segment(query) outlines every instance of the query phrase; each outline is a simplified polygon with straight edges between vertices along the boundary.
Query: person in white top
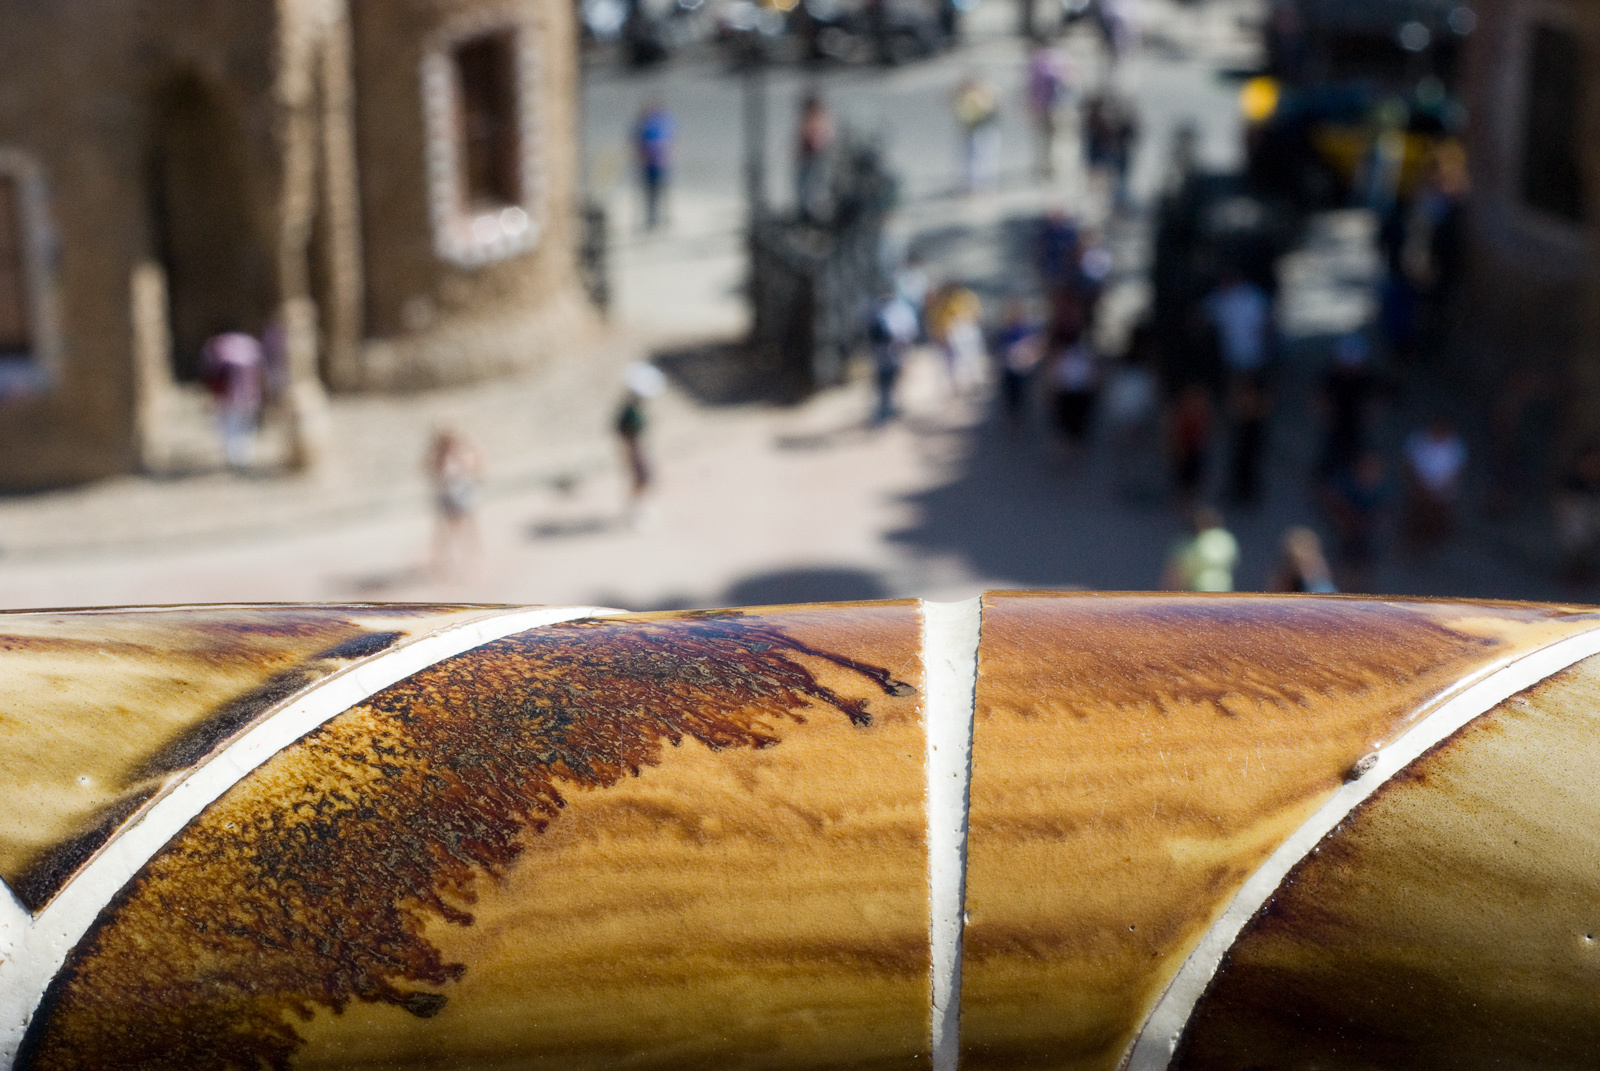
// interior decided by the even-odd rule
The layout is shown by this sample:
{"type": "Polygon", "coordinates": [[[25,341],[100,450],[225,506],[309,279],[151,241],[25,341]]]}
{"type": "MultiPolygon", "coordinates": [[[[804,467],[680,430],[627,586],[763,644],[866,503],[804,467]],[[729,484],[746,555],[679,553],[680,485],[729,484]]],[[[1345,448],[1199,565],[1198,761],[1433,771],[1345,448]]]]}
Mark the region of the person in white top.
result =
{"type": "Polygon", "coordinates": [[[1414,552],[1432,547],[1448,536],[1453,523],[1454,513],[1467,463],[1467,449],[1464,441],[1448,418],[1436,417],[1426,428],[1413,431],[1405,442],[1404,451],[1407,498],[1404,526],[1404,541],[1407,550],[1414,552]]]}
{"type": "Polygon", "coordinates": [[[1217,331],[1222,357],[1231,378],[1241,375],[1258,377],[1265,372],[1268,357],[1272,315],[1271,300],[1265,292],[1236,271],[1230,271],[1215,290],[1205,300],[1205,312],[1217,331]]]}

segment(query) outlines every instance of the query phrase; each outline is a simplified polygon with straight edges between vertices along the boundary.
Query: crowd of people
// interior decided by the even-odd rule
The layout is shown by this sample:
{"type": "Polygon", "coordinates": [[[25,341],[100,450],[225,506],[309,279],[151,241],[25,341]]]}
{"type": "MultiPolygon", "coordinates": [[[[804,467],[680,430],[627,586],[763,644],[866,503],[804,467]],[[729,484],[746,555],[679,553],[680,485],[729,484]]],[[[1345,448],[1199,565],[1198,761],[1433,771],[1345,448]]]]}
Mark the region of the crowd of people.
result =
{"type": "MultiPolygon", "coordinates": [[[[1103,450],[1116,489],[1134,497],[1164,493],[1194,527],[1174,553],[1163,582],[1195,590],[1229,590],[1239,550],[1215,506],[1256,510],[1267,496],[1274,428],[1305,419],[1286,433],[1303,439],[1312,423],[1320,426],[1311,467],[1293,478],[1317,511],[1329,546],[1308,526],[1288,530],[1272,586],[1287,591],[1375,590],[1378,561],[1389,544],[1407,559],[1432,553],[1448,541],[1455,529],[1468,462],[1466,440],[1449,417],[1436,413],[1405,434],[1392,460],[1380,449],[1379,416],[1394,394],[1393,380],[1376,354],[1395,354],[1378,323],[1337,338],[1310,390],[1285,399],[1284,353],[1272,277],[1238,249],[1210,250],[1213,266],[1204,285],[1176,289],[1178,297],[1134,326],[1119,356],[1100,352],[1098,322],[1114,259],[1101,233],[1062,211],[1053,211],[1037,224],[1028,297],[1016,296],[985,312],[978,294],[958,278],[933,282],[920,258],[909,257],[876,315],[872,335],[877,400],[872,421],[882,425],[898,412],[894,393],[909,349],[922,340],[941,361],[953,395],[968,395],[992,377],[998,418],[1016,434],[1038,413],[1065,458],[1074,465],[1092,449],[1103,450]]],[[[1600,445],[1574,477],[1562,516],[1573,544],[1600,535],[1600,445]]]]}

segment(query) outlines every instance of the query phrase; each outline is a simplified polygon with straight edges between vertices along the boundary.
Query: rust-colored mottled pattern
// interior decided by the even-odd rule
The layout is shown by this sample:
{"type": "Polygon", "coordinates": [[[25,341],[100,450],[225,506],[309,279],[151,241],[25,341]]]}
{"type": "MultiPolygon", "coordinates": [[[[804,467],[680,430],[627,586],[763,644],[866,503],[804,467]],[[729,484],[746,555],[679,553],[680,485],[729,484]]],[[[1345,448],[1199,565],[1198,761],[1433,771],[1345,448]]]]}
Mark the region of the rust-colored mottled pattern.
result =
{"type": "Polygon", "coordinates": [[[927,1066],[929,976],[919,619],[914,603],[623,617],[539,628],[439,663],[343,714],[272,759],[207,810],[146,867],[71,959],[25,1043],[20,1066],[31,1068],[735,1068],[927,1066]]]}
{"type": "Polygon", "coordinates": [[[1591,618],[1548,608],[1303,597],[1030,596],[993,594],[985,602],[973,756],[962,1016],[963,1068],[1113,1069],[1185,956],[1249,874],[1332,792],[1357,759],[1398,735],[1430,701],[1478,669],[1595,624],[1591,618]]]}
{"type": "Polygon", "coordinates": [[[342,606],[173,608],[171,609],[0,613],[0,665],[4,672],[0,703],[0,865],[0,875],[30,908],[39,908],[118,826],[180,773],[262,713],[344,665],[441,626],[492,612],[487,607],[342,606]]]}
{"type": "Polygon", "coordinates": [[[1600,746],[1600,658],[1596,656],[1521,695],[1473,722],[1380,788],[1292,872],[1269,905],[1243,932],[1189,1023],[1176,1065],[1185,1069],[1373,1069],[1594,1068],[1600,1049],[1600,746]]]}

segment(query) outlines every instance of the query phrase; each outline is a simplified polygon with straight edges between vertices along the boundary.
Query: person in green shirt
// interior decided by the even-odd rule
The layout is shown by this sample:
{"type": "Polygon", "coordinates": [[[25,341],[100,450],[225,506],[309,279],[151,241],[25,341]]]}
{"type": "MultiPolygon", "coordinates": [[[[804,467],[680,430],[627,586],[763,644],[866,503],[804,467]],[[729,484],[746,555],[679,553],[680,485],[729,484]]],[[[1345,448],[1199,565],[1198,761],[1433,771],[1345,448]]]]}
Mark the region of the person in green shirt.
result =
{"type": "Polygon", "coordinates": [[[1220,514],[1212,506],[1197,507],[1192,516],[1192,534],[1178,541],[1169,556],[1162,584],[1168,590],[1200,592],[1228,592],[1234,590],[1234,570],[1238,564],[1239,550],[1237,540],[1227,529],[1220,514]]]}

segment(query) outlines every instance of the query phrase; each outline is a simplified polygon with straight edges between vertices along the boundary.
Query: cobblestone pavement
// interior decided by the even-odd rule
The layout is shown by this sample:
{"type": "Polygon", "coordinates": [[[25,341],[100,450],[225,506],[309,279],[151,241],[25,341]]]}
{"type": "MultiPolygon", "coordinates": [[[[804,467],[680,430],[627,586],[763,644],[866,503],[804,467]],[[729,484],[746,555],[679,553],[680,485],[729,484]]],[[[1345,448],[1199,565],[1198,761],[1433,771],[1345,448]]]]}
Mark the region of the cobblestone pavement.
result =
{"type": "MultiPolygon", "coordinates": [[[[749,400],[725,340],[741,331],[736,81],[709,59],[641,77],[598,68],[587,82],[589,163],[602,190],[627,124],[644,94],[663,92],[683,123],[684,158],[667,233],[638,235],[625,181],[612,185],[617,297],[613,331],[534,375],[424,395],[336,400],[330,461],[317,475],[250,479],[215,473],[164,481],[131,478],[0,502],[0,607],[274,600],[415,599],[600,603],[636,609],[915,595],[946,599],[1003,586],[1136,589],[1154,586],[1179,520],[1159,491],[1133,497],[1115,490],[1104,448],[1075,459],[1058,452],[1038,421],[1014,433],[990,418],[985,397],[953,398],[931,357],[914,359],[905,386],[908,417],[884,430],[867,430],[868,388],[860,381],[789,408],[749,400]],[[489,458],[477,562],[452,578],[428,570],[432,518],[420,462],[430,429],[441,424],[465,429],[489,458]],[[609,428],[622,366],[644,354],[660,354],[676,385],[651,411],[660,490],[640,524],[625,521],[623,481],[609,428]]],[[[1056,203],[1086,209],[1081,174],[1044,187],[1025,179],[1030,150],[1016,114],[1021,49],[1006,33],[1011,6],[986,0],[966,49],[894,72],[830,71],[823,86],[849,119],[877,122],[906,184],[895,236],[929,251],[934,269],[995,290],[1014,276],[1027,221],[1056,203]],[[985,70],[1008,97],[1004,186],[994,195],[965,199],[950,192],[956,142],[945,108],[949,87],[973,68],[985,70]]],[[[1228,517],[1244,548],[1241,587],[1263,585],[1283,526],[1317,520],[1304,484],[1315,433],[1309,402],[1326,335],[1366,314],[1372,260],[1360,218],[1323,219],[1285,269],[1287,312],[1297,340],[1274,427],[1266,504],[1228,517]]],[[[1231,87],[1217,72],[1249,61],[1251,2],[1172,6],[1153,0],[1148,47],[1117,75],[1140,100],[1146,129],[1136,186],[1147,198],[1158,183],[1171,130],[1184,119],[1200,123],[1202,158],[1218,168],[1233,163],[1239,140],[1231,87]]],[[[1505,553],[1493,530],[1470,526],[1460,539],[1425,561],[1385,560],[1377,583],[1392,592],[1535,598],[1571,598],[1537,559],[1505,553]]],[[[1136,220],[1114,226],[1119,278],[1110,300],[1123,322],[1144,302],[1145,224],[1136,220]]],[[[806,80],[784,72],[773,76],[773,114],[787,115],[806,80]]],[[[774,122],[772,173],[784,175],[788,129],[774,122]]],[[[1403,430],[1417,400],[1392,411],[1384,432],[1391,440],[1403,430]]],[[[1099,63],[1092,41],[1082,36],[1069,42],[1087,71],[1099,63]]]]}

